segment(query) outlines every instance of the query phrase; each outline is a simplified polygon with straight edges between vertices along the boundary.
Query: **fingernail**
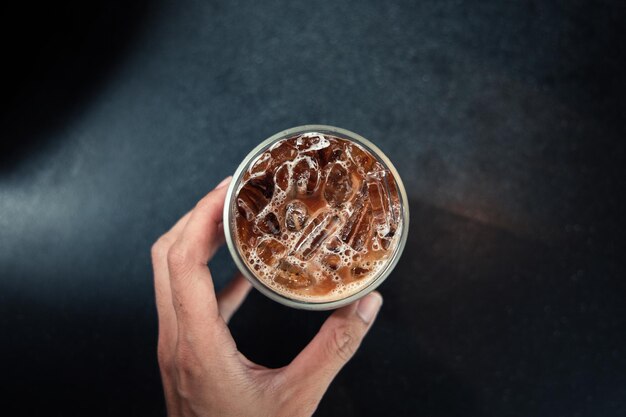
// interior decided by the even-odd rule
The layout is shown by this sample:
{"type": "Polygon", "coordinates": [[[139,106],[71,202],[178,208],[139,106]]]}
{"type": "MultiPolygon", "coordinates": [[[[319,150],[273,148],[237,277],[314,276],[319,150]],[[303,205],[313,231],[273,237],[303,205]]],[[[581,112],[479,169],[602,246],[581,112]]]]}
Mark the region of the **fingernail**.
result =
{"type": "Polygon", "coordinates": [[[232,178],[232,176],[229,176],[225,178],[215,187],[216,190],[221,188],[225,186],[229,183],[232,178]]]}
{"type": "Polygon", "coordinates": [[[374,292],[369,294],[358,302],[357,309],[357,313],[362,320],[366,323],[370,323],[374,318],[379,310],[382,304],[382,297],[378,292],[374,292]]]}

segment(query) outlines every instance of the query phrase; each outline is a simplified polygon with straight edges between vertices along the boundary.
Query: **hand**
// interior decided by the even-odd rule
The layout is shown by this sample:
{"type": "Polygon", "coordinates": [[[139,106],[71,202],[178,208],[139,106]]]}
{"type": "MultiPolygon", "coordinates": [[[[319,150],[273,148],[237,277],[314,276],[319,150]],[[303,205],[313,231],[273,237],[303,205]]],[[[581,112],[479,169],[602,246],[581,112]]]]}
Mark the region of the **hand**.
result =
{"type": "Polygon", "coordinates": [[[192,211],[183,217],[152,246],[152,257],[159,324],[158,357],[169,416],[269,416],[311,416],[329,385],[346,362],[351,358],[373,322],[382,302],[381,294],[373,293],[353,304],[337,310],[329,317],[313,340],[289,365],[279,369],[270,369],[252,362],[239,352],[227,326],[228,322],[245,298],[251,286],[240,274],[216,298],[211,273],[206,265],[224,240],[222,214],[229,177],[200,201],[192,211]]]}

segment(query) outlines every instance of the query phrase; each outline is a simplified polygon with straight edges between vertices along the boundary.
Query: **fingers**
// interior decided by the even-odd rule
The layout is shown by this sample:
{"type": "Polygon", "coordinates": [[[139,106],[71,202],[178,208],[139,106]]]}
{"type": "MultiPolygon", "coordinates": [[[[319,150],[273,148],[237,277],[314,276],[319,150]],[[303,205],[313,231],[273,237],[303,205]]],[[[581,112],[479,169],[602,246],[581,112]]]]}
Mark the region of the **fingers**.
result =
{"type": "Polygon", "coordinates": [[[177,332],[176,317],[173,304],[172,299],[167,259],[167,253],[179,234],[181,232],[190,216],[190,212],[188,212],[167,232],[158,239],[152,247],[151,254],[154,276],[155,294],[158,317],[159,345],[159,356],[164,355],[164,349],[172,351],[175,345],[177,332]]]}
{"type": "MultiPolygon", "coordinates": [[[[183,232],[191,218],[193,212],[189,212],[184,216],[166,233],[153,245],[151,253],[154,272],[155,293],[159,325],[158,356],[165,394],[168,416],[177,412],[178,404],[175,386],[176,382],[175,370],[173,366],[180,328],[175,304],[175,300],[179,298],[173,289],[171,271],[172,250],[178,243],[183,232]]],[[[223,241],[223,225],[217,224],[217,236],[214,240],[216,249],[223,241]]],[[[231,177],[227,177],[217,188],[226,187],[231,177]]],[[[209,258],[213,253],[208,253],[209,258]]],[[[208,195],[216,193],[214,191],[208,195]]],[[[174,274],[175,278],[179,275],[174,274]]]]}
{"type": "Polygon", "coordinates": [[[245,279],[241,273],[238,273],[228,285],[220,293],[217,298],[219,312],[225,322],[228,323],[233,315],[238,309],[247,296],[252,286],[249,281],[245,279]]]}
{"type": "MultiPolygon", "coordinates": [[[[191,215],[191,210],[181,218],[176,223],[169,231],[164,234],[153,244],[151,252],[154,275],[155,294],[159,326],[159,357],[167,356],[166,351],[172,352],[176,342],[177,329],[176,316],[173,303],[168,264],[167,258],[169,250],[176,241],[186,225],[191,215]]],[[[227,177],[217,188],[229,182],[230,177],[227,177]]],[[[223,235],[222,225],[220,225],[221,234],[223,235]]]]}
{"type": "Polygon", "coordinates": [[[186,223],[190,216],[190,211],[178,221],[169,231],[159,238],[152,247],[151,253],[154,276],[155,293],[158,318],[158,340],[157,355],[164,387],[168,415],[172,415],[177,405],[176,397],[171,389],[174,379],[173,370],[170,366],[175,349],[178,329],[171,293],[167,259],[167,253],[186,223]]]}
{"type": "Polygon", "coordinates": [[[337,310],[327,319],[318,333],[305,349],[295,358],[285,371],[287,380],[296,381],[302,381],[307,385],[321,398],[331,382],[344,365],[351,359],[373,322],[382,304],[382,298],[379,293],[373,292],[355,303],[337,310]]]}
{"type": "Polygon", "coordinates": [[[223,228],[220,227],[227,185],[230,177],[219,186],[204,197],[192,211],[188,220],[176,240],[169,249],[167,256],[167,261],[173,300],[180,333],[182,326],[186,326],[190,329],[195,328],[201,331],[205,331],[209,322],[218,316],[217,304],[210,271],[207,267],[207,263],[223,241],[223,228]]]}
{"type": "Polygon", "coordinates": [[[185,252],[188,257],[188,261],[195,265],[189,266],[205,266],[212,257],[224,240],[223,232],[222,219],[225,196],[227,191],[227,186],[231,178],[229,177],[217,187],[200,200],[192,211],[190,217],[173,249],[177,249],[185,252]]]}

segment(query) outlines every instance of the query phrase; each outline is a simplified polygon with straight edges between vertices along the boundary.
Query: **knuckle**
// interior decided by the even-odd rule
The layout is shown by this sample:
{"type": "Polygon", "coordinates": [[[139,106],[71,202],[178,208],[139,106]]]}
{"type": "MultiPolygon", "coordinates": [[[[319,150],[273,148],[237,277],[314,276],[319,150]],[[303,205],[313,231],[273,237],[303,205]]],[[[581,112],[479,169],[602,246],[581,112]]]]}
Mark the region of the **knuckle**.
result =
{"type": "Polygon", "coordinates": [[[182,245],[178,242],[172,244],[167,253],[167,257],[168,267],[173,271],[179,272],[185,269],[189,263],[190,256],[189,251],[186,247],[182,245]]]}
{"type": "Polygon", "coordinates": [[[358,347],[360,342],[355,329],[348,325],[342,325],[333,330],[333,334],[330,340],[330,345],[329,347],[331,354],[339,358],[342,362],[346,362],[351,359],[358,347]]]}
{"type": "Polygon", "coordinates": [[[196,357],[191,349],[183,343],[179,343],[176,349],[174,357],[174,362],[177,373],[181,376],[187,378],[196,376],[200,373],[201,367],[196,357]]]}
{"type": "Polygon", "coordinates": [[[166,257],[169,249],[172,243],[170,237],[166,234],[158,238],[156,242],[154,242],[151,248],[151,255],[153,260],[160,259],[166,257]]]}

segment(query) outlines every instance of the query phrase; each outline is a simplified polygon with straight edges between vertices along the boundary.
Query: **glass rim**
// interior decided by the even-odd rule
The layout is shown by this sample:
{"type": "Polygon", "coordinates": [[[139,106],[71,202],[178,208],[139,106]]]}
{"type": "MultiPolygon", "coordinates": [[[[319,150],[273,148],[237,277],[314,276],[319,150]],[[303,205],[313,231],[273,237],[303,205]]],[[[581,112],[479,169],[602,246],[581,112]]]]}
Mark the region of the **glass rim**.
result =
{"type": "Polygon", "coordinates": [[[264,140],[251,151],[242,161],[235,172],[228,188],[224,205],[223,220],[226,242],[230,253],[237,267],[251,284],[264,295],[273,300],[289,307],[306,310],[331,310],[347,305],[363,297],[378,287],[390,274],[397,264],[406,244],[409,227],[409,206],[408,199],[404,185],[396,169],[391,162],[379,148],[367,139],[349,130],[332,126],[311,124],[293,127],[279,132],[264,140]],[[402,230],[400,238],[393,254],[376,276],[371,282],[350,296],[336,300],[319,302],[294,299],[273,290],[258,278],[246,263],[237,247],[233,224],[233,212],[235,192],[246,170],[255,158],[276,142],[291,136],[309,132],[315,132],[332,134],[344,139],[350,140],[362,146],[383,162],[387,169],[392,173],[397,185],[400,196],[402,212],[402,230]]]}

